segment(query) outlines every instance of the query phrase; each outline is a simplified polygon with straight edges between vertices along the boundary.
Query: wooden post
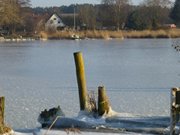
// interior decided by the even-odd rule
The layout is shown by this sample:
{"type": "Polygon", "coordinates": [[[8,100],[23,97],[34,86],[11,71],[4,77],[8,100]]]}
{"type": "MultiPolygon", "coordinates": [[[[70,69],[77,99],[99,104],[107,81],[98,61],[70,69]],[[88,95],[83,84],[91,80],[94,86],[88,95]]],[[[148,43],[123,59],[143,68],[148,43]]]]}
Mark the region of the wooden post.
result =
{"type": "Polygon", "coordinates": [[[87,91],[86,82],[85,73],[84,64],[83,57],[81,52],[75,52],[74,55],[74,57],[76,68],[77,81],[79,90],[79,94],[80,106],[80,110],[85,110],[87,107],[87,91]]]}
{"type": "Polygon", "coordinates": [[[175,135],[175,127],[178,121],[179,121],[180,109],[180,88],[172,88],[171,93],[171,120],[170,131],[170,135],[175,135]]]}
{"type": "Polygon", "coordinates": [[[108,113],[110,108],[108,99],[106,95],[106,91],[104,86],[100,86],[99,88],[98,86],[98,113],[101,117],[104,113],[108,113]]]}
{"type": "Polygon", "coordinates": [[[4,116],[5,102],[5,97],[0,97],[0,125],[4,125],[4,116]]]}

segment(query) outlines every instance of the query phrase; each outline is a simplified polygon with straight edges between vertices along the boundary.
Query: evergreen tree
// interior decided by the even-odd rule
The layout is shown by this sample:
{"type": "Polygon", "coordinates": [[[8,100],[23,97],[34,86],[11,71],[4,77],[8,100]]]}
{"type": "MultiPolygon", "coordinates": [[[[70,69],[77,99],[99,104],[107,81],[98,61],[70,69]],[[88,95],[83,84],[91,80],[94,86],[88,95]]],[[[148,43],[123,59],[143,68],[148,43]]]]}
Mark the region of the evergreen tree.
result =
{"type": "Polygon", "coordinates": [[[180,0],[176,0],[174,6],[170,15],[170,17],[174,20],[177,25],[180,25],[180,0]]]}
{"type": "Polygon", "coordinates": [[[128,27],[130,29],[141,30],[148,29],[152,29],[152,22],[150,16],[148,16],[149,14],[149,10],[147,10],[147,7],[143,7],[139,8],[134,11],[129,15],[127,20],[126,27],[128,27]]]}

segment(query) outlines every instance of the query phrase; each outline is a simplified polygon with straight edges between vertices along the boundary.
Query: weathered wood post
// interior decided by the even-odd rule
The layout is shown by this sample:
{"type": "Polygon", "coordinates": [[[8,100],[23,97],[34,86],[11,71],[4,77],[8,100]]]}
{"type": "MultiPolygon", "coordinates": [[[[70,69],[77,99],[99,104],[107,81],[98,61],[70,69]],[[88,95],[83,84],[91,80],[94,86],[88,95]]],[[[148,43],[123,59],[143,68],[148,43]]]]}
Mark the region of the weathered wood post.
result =
{"type": "Polygon", "coordinates": [[[4,125],[4,116],[5,102],[5,97],[0,97],[0,125],[4,125]]]}
{"type": "Polygon", "coordinates": [[[81,52],[75,52],[74,55],[75,64],[76,68],[77,81],[79,90],[79,94],[80,106],[80,110],[85,110],[87,107],[87,91],[86,80],[85,75],[84,62],[83,57],[81,52]]]}
{"type": "Polygon", "coordinates": [[[105,87],[104,86],[100,86],[99,88],[98,86],[98,113],[101,117],[104,113],[108,113],[110,108],[109,102],[107,97],[105,87]]]}
{"type": "Polygon", "coordinates": [[[172,88],[171,91],[171,120],[170,131],[170,135],[175,135],[175,128],[176,124],[179,120],[180,110],[180,88],[172,88]]]}

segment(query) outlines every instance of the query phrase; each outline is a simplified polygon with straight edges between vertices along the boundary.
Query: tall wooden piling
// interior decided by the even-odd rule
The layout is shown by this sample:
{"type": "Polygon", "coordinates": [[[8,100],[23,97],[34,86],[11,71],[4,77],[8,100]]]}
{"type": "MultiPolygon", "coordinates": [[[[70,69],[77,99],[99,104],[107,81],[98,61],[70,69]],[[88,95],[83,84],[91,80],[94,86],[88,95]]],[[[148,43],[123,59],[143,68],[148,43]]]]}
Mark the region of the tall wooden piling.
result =
{"type": "Polygon", "coordinates": [[[98,86],[98,113],[101,117],[104,113],[108,113],[110,108],[109,102],[107,97],[105,87],[104,86],[100,86],[99,88],[98,86]]]}
{"type": "Polygon", "coordinates": [[[180,88],[172,88],[171,91],[171,120],[170,131],[170,135],[175,135],[175,127],[177,123],[178,121],[179,123],[180,118],[179,120],[180,110],[180,88]]]}
{"type": "Polygon", "coordinates": [[[0,97],[0,125],[4,125],[4,116],[5,102],[5,97],[0,97]]]}
{"type": "Polygon", "coordinates": [[[79,94],[80,106],[80,110],[85,110],[87,107],[87,90],[86,81],[85,74],[84,63],[83,56],[81,52],[75,52],[74,55],[75,64],[76,68],[77,81],[79,90],[79,94]]]}

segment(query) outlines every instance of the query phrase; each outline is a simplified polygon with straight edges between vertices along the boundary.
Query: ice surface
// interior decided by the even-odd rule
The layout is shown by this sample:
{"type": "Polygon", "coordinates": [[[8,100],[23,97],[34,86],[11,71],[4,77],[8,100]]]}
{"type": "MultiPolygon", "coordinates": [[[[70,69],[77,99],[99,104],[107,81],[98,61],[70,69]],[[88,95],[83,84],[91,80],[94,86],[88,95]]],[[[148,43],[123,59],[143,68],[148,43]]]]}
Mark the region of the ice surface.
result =
{"type": "MultiPolygon", "coordinates": [[[[100,85],[105,85],[110,102],[113,109],[121,113],[121,117],[119,118],[111,119],[110,124],[116,126],[118,121],[118,126],[124,124],[119,122],[120,118],[126,122],[130,120],[125,118],[130,114],[141,117],[166,117],[170,116],[170,87],[179,86],[180,72],[179,54],[174,51],[171,46],[171,39],[128,39],[120,42],[115,40],[109,41],[99,40],[87,41],[83,40],[78,42],[68,41],[64,40],[60,41],[52,41],[42,42],[36,41],[32,43],[14,43],[0,44],[0,90],[1,96],[6,96],[6,123],[16,129],[24,128],[26,129],[39,127],[40,125],[37,121],[40,112],[46,108],[51,108],[60,105],[67,117],[74,118],[79,111],[79,105],[78,90],[75,73],[75,67],[72,53],[78,51],[82,51],[84,55],[86,71],[87,83],[88,89],[97,91],[97,87],[100,85]]],[[[78,118],[83,122],[90,119],[82,116],[78,118]]],[[[99,119],[99,123],[104,122],[104,119],[99,119]]]]}

